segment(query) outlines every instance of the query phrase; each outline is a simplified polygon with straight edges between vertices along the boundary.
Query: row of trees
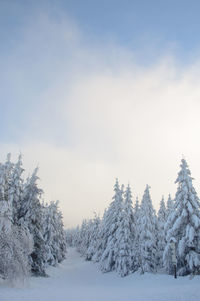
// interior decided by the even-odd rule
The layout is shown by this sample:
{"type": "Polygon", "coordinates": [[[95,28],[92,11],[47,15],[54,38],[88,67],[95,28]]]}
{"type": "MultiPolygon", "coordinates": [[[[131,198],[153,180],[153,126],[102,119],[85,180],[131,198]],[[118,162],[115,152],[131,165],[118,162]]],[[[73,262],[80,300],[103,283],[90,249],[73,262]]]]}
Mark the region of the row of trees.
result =
{"type": "Polygon", "coordinates": [[[181,159],[181,168],[176,181],[178,188],[174,200],[169,196],[166,206],[163,197],[160,203],[160,208],[157,215],[153,207],[148,184],[146,187],[141,203],[137,199],[133,209],[131,190],[129,184],[124,192],[124,185],[120,187],[117,179],[115,184],[113,200],[105,212],[102,219],[97,216],[90,220],[84,220],[81,227],[67,231],[67,241],[71,246],[76,246],[79,252],[84,256],[86,260],[92,260],[100,263],[100,267],[103,272],[116,271],[122,276],[125,276],[136,271],[143,273],[164,271],[169,274],[173,274],[174,261],[172,257],[171,243],[173,242],[175,246],[177,264],[177,271],[178,275],[184,275],[200,272],[200,206],[199,199],[192,183],[192,178],[185,159],[181,159]]]}
{"type": "Polygon", "coordinates": [[[62,215],[58,208],[58,202],[52,202],[49,204],[45,204],[40,200],[43,192],[37,185],[38,178],[37,174],[38,170],[37,167],[33,172],[32,176],[24,180],[23,175],[24,170],[22,166],[22,158],[20,154],[17,163],[11,162],[11,157],[8,153],[6,162],[0,165],[0,277],[4,279],[15,280],[23,279],[28,276],[30,272],[34,275],[41,276],[46,276],[46,269],[49,264],[54,266],[65,258],[66,250],[66,246],[65,233],[63,228],[62,215]]]}

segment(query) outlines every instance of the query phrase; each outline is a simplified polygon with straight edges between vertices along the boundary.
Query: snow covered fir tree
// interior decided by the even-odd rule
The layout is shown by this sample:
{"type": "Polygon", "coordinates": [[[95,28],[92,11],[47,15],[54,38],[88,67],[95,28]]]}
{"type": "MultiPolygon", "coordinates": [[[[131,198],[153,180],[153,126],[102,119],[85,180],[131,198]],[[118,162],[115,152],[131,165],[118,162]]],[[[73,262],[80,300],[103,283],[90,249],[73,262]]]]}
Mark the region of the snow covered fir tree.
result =
{"type": "Polygon", "coordinates": [[[141,203],[140,210],[140,214],[138,222],[139,224],[139,253],[140,258],[139,260],[140,264],[140,268],[142,273],[147,272],[152,272],[156,271],[156,253],[157,249],[156,242],[156,216],[155,211],[153,207],[150,195],[149,187],[147,184],[141,203]]]}
{"type": "Polygon", "coordinates": [[[46,276],[46,268],[50,265],[55,265],[65,259],[66,253],[66,244],[64,228],[62,220],[62,215],[58,208],[58,202],[44,205],[41,199],[43,191],[38,186],[38,169],[35,169],[31,177],[27,179],[23,179],[22,155],[19,156],[17,163],[11,162],[11,155],[8,153],[6,162],[0,164],[0,278],[10,280],[8,281],[23,280],[29,275],[46,276]]]}
{"type": "Polygon", "coordinates": [[[134,207],[132,203],[132,196],[129,184],[124,193],[124,185],[120,186],[117,178],[114,187],[114,195],[112,201],[101,219],[96,216],[90,220],[84,220],[81,226],[74,229],[67,230],[66,235],[68,244],[76,248],[86,260],[91,260],[98,263],[100,269],[104,272],[116,271],[119,275],[123,277],[135,272],[144,273],[148,272],[153,273],[162,273],[173,274],[175,267],[178,275],[182,276],[190,274],[200,274],[200,202],[192,183],[192,178],[186,160],[182,158],[181,165],[181,169],[175,182],[178,186],[176,194],[173,200],[169,194],[166,205],[163,196],[160,202],[160,207],[156,215],[150,195],[150,188],[147,184],[140,204],[137,196],[134,207]],[[172,251],[172,243],[174,247],[172,251]]]}
{"type": "Polygon", "coordinates": [[[200,273],[200,206],[199,199],[195,190],[193,186],[192,181],[191,173],[188,167],[186,160],[182,158],[181,165],[181,169],[176,180],[178,187],[175,198],[174,209],[168,217],[166,227],[168,229],[166,238],[167,242],[164,253],[163,259],[166,270],[170,273],[172,269],[172,265],[170,253],[170,242],[174,241],[176,245],[177,267],[177,271],[179,275],[186,275],[192,273],[200,273]]]}
{"type": "Polygon", "coordinates": [[[141,203],[137,196],[134,202],[130,186],[120,185],[117,178],[115,182],[112,201],[105,210],[102,219],[96,213],[92,219],[85,219],[77,228],[65,231],[63,226],[62,215],[59,209],[59,202],[45,203],[42,199],[43,191],[38,185],[38,168],[35,169],[30,177],[24,178],[24,171],[21,154],[14,164],[9,153],[5,163],[0,163],[0,278],[12,281],[26,279],[29,275],[40,276],[47,276],[47,266],[56,266],[66,258],[66,246],[75,247],[85,260],[96,262],[103,273],[114,271],[123,277],[135,272],[142,273],[161,273],[174,274],[175,268],[179,276],[200,274],[200,202],[193,184],[193,179],[186,160],[182,159],[178,176],[176,180],[177,190],[174,199],[169,195],[166,204],[163,196],[160,202],[159,210],[156,214],[150,193],[150,186],[146,185],[141,203]]]}
{"type": "Polygon", "coordinates": [[[157,216],[157,263],[159,268],[162,268],[163,266],[163,253],[166,243],[166,238],[165,227],[167,215],[167,211],[164,200],[164,198],[163,196],[160,202],[160,207],[157,216]]]}

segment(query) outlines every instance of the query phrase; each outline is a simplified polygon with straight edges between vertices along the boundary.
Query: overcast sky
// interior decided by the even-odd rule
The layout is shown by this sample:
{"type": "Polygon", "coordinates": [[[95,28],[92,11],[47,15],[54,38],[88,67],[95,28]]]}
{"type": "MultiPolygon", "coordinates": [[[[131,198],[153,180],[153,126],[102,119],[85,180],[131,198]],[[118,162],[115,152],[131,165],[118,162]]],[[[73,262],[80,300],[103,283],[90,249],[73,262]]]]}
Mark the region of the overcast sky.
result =
{"type": "Polygon", "coordinates": [[[176,188],[175,182],[182,156],[188,161],[193,176],[195,189],[200,193],[200,40],[199,36],[200,24],[199,15],[200,1],[155,1],[104,0],[22,1],[0,0],[0,104],[0,161],[4,160],[7,152],[12,152],[14,161],[21,150],[23,155],[24,165],[28,175],[38,164],[40,180],[39,184],[45,191],[44,197],[46,201],[59,199],[66,227],[74,226],[84,218],[92,217],[94,211],[101,214],[108,205],[112,197],[115,178],[119,178],[120,183],[131,184],[134,201],[137,194],[141,200],[146,184],[150,184],[153,204],[157,210],[162,196],[174,195],[176,188]]]}

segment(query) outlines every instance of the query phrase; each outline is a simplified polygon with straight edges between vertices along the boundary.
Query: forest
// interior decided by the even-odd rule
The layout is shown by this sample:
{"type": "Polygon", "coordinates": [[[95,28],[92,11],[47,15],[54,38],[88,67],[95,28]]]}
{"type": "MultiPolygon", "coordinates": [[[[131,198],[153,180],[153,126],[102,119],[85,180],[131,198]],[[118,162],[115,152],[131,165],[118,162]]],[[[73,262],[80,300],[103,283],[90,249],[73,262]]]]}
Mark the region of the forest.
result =
{"type": "Polygon", "coordinates": [[[23,178],[24,169],[22,165],[22,157],[20,154],[16,163],[11,162],[11,155],[8,153],[6,162],[0,164],[0,278],[7,280],[9,283],[23,281],[30,275],[37,276],[47,276],[46,270],[48,266],[55,266],[66,258],[66,240],[62,218],[62,214],[59,209],[58,201],[47,204],[42,199],[43,190],[38,187],[38,168],[35,169],[31,176],[26,179],[23,178]]]}
{"type": "Polygon", "coordinates": [[[99,266],[102,272],[116,271],[119,275],[123,277],[135,272],[146,273],[144,272],[157,273],[176,274],[180,276],[200,274],[200,202],[192,182],[191,173],[185,159],[182,159],[178,176],[175,182],[177,185],[177,191],[173,199],[169,194],[166,204],[163,197],[160,202],[160,207],[156,215],[151,198],[149,185],[146,186],[141,202],[137,198],[133,207],[132,196],[130,185],[129,184],[125,190],[124,185],[120,186],[117,178],[114,187],[114,195],[109,206],[105,211],[102,219],[96,215],[91,219],[83,221],[81,226],[76,228],[67,230],[67,243],[71,246],[75,247],[86,260],[91,260],[95,262],[99,262],[99,266]]]}

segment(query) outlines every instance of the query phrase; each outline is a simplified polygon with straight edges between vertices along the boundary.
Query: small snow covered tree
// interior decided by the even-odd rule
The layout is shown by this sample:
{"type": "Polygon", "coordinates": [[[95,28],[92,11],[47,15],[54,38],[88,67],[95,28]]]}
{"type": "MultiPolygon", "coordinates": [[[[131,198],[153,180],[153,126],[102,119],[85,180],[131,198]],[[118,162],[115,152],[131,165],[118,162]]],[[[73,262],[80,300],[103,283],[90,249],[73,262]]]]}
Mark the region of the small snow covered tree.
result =
{"type": "Polygon", "coordinates": [[[149,191],[149,186],[147,185],[143,196],[140,209],[139,226],[139,243],[140,261],[140,265],[141,273],[150,272],[155,272],[156,270],[156,218],[155,211],[153,207],[149,191]]]}
{"type": "Polygon", "coordinates": [[[9,155],[6,163],[0,167],[0,277],[7,280],[14,282],[18,281],[22,281],[28,276],[30,267],[28,261],[28,256],[32,251],[32,239],[29,232],[16,225],[13,225],[13,210],[12,198],[10,198],[11,184],[11,167],[13,166],[10,160],[10,155],[9,155]]]}
{"type": "Polygon", "coordinates": [[[176,193],[175,200],[174,209],[169,216],[167,222],[167,228],[169,229],[167,235],[167,244],[165,249],[163,258],[165,267],[168,273],[172,273],[172,267],[170,247],[170,241],[173,240],[176,242],[177,270],[178,275],[186,275],[190,273],[195,273],[200,272],[200,208],[199,199],[195,190],[192,183],[192,179],[191,174],[185,159],[182,159],[180,167],[182,168],[178,174],[176,182],[174,182],[178,184],[178,188],[176,193]]]}
{"type": "Polygon", "coordinates": [[[75,247],[75,241],[77,233],[77,228],[70,228],[65,230],[66,236],[66,240],[67,246],[71,247],[75,247]]]}
{"type": "MultiPolygon", "coordinates": [[[[80,227],[78,226],[74,229],[69,229],[69,235],[70,233],[69,239],[72,247],[76,247],[76,249],[79,243],[79,239],[80,227]]],[[[68,233],[67,234],[67,245],[68,243],[68,233]]],[[[68,230],[66,231],[68,232],[68,230]]],[[[70,247],[70,244],[69,245],[70,247]]]]}
{"type": "Polygon", "coordinates": [[[139,269],[140,265],[140,253],[139,246],[140,228],[140,224],[139,226],[140,218],[140,207],[138,197],[136,199],[135,205],[133,210],[134,218],[134,228],[135,226],[134,233],[133,250],[133,271],[137,271],[139,269]]]}
{"type": "Polygon", "coordinates": [[[58,207],[59,203],[59,201],[55,201],[57,202],[51,202],[51,204],[49,205],[53,206],[53,223],[55,228],[55,232],[53,244],[57,246],[55,254],[55,257],[58,263],[62,262],[66,257],[66,251],[67,253],[66,246],[66,241],[63,222],[63,217],[61,212],[58,207]]]}
{"type": "Polygon", "coordinates": [[[123,192],[120,188],[119,186],[118,179],[116,179],[116,182],[114,188],[115,193],[113,197],[113,200],[110,205],[103,218],[103,226],[104,232],[103,236],[105,248],[104,252],[102,254],[100,262],[101,264],[101,269],[103,272],[107,272],[111,271],[115,269],[116,255],[117,230],[119,226],[119,220],[121,217],[121,213],[123,201],[123,192]]]}
{"type": "Polygon", "coordinates": [[[19,154],[18,161],[16,164],[14,164],[12,172],[10,176],[10,182],[9,197],[12,204],[13,210],[13,220],[14,224],[18,225],[19,219],[19,211],[21,206],[23,190],[23,183],[22,174],[24,170],[22,167],[22,156],[20,155],[19,154]]]}
{"type": "Polygon", "coordinates": [[[86,253],[86,260],[92,260],[93,257],[96,251],[96,245],[98,244],[98,240],[99,236],[98,237],[99,232],[99,228],[101,220],[100,219],[98,215],[97,217],[96,213],[94,217],[91,221],[89,225],[89,246],[86,253]]]}
{"type": "Polygon", "coordinates": [[[84,219],[80,228],[79,233],[78,239],[77,242],[77,248],[78,252],[80,252],[82,256],[86,257],[87,251],[89,247],[90,240],[89,233],[90,220],[88,220],[84,219]]]}
{"type": "Polygon", "coordinates": [[[162,199],[160,203],[160,207],[158,212],[157,225],[157,231],[158,229],[157,236],[157,251],[158,267],[161,268],[163,267],[163,254],[166,243],[165,234],[165,229],[164,229],[166,221],[166,209],[164,199],[164,197],[162,197],[162,199]]]}
{"type": "Polygon", "coordinates": [[[106,247],[107,239],[107,228],[105,223],[107,210],[105,210],[104,213],[103,217],[98,227],[98,231],[96,235],[96,245],[94,245],[94,253],[92,257],[92,260],[95,262],[99,262],[101,259],[101,257],[106,247]]]}
{"type": "Polygon", "coordinates": [[[54,243],[53,243],[55,232],[55,227],[53,221],[53,219],[52,206],[47,204],[43,204],[42,208],[43,214],[42,213],[43,218],[43,222],[42,223],[44,236],[46,252],[46,258],[47,264],[51,265],[52,266],[56,266],[57,262],[54,256],[54,243]]]}
{"type": "Polygon", "coordinates": [[[34,244],[34,250],[29,258],[32,269],[32,274],[40,276],[46,276],[45,269],[46,269],[47,257],[45,242],[44,233],[43,222],[44,220],[42,207],[40,202],[40,198],[42,193],[42,190],[38,188],[37,183],[38,178],[37,174],[38,170],[36,167],[30,179],[27,179],[23,192],[21,207],[19,211],[19,222],[23,227],[28,229],[31,234],[33,238],[34,244]]]}
{"type": "Polygon", "coordinates": [[[134,220],[132,204],[132,198],[130,186],[128,184],[128,186],[125,193],[125,200],[123,204],[122,209],[119,213],[119,223],[118,227],[116,231],[116,237],[117,239],[115,249],[115,269],[119,274],[119,275],[123,277],[128,275],[128,274],[132,272],[133,268],[133,248],[135,229],[134,224],[134,220]]]}
{"type": "Polygon", "coordinates": [[[169,194],[167,202],[166,211],[166,220],[171,213],[172,213],[174,205],[174,201],[172,199],[170,194],[169,194]]]}
{"type": "Polygon", "coordinates": [[[174,212],[174,202],[172,199],[170,194],[169,194],[167,202],[166,211],[166,221],[164,226],[165,240],[165,247],[163,253],[163,260],[162,258],[163,265],[166,271],[171,274],[172,272],[173,274],[173,268],[174,270],[172,263],[172,256],[169,242],[167,245],[167,236],[169,230],[171,226],[170,222],[168,222],[168,219],[170,215],[174,212]],[[166,247],[167,246],[167,249],[166,247]]]}
{"type": "MultiPolygon", "coordinates": [[[[11,225],[10,229],[2,228],[0,226],[0,275],[3,279],[7,279],[13,282],[20,282],[25,280],[29,276],[30,266],[28,260],[28,255],[33,251],[32,244],[32,240],[30,236],[29,237],[29,232],[25,233],[24,231],[20,231],[20,228],[14,225],[11,225]]],[[[2,204],[0,201],[0,208],[2,204]]]]}
{"type": "Polygon", "coordinates": [[[3,187],[4,193],[4,200],[9,202],[10,204],[10,206],[12,206],[12,202],[10,197],[11,187],[11,177],[13,170],[14,165],[11,161],[11,155],[9,152],[7,155],[7,161],[2,166],[2,184],[4,188],[3,187]]]}

